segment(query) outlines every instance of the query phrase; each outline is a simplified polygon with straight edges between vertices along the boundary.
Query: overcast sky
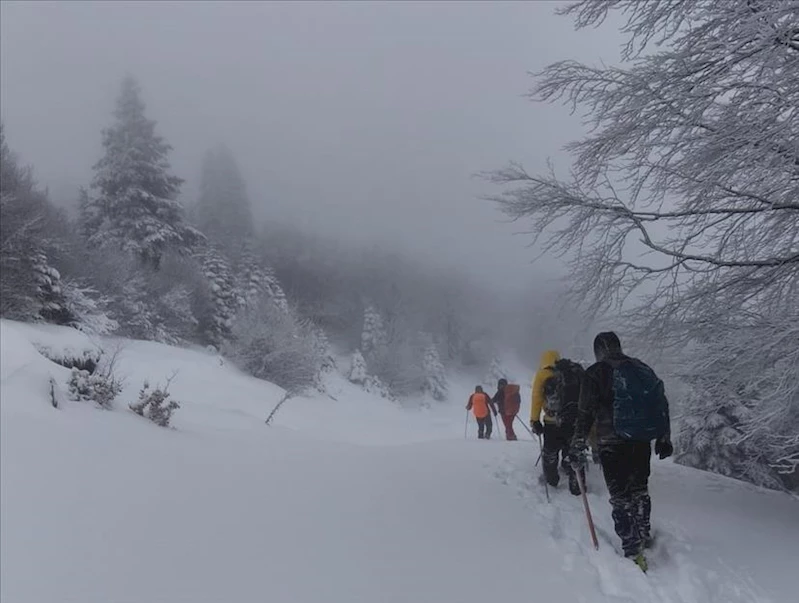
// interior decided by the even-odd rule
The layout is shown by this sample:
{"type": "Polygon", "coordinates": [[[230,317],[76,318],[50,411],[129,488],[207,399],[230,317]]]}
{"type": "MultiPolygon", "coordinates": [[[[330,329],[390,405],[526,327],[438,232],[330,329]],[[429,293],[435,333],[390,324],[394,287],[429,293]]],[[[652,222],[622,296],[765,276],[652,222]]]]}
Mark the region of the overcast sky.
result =
{"type": "Polygon", "coordinates": [[[462,265],[488,284],[527,279],[534,272],[524,238],[510,235],[523,227],[504,224],[493,206],[477,197],[491,188],[472,174],[518,160],[531,170],[542,169],[548,155],[563,163],[562,145],[580,134],[581,122],[565,108],[531,103],[522,96],[533,83],[528,73],[562,58],[615,62],[621,39],[611,24],[596,30],[574,32],[570,18],[553,15],[557,2],[328,3],[300,2],[2,2],[0,41],[0,107],[8,141],[58,201],[90,181],[92,164],[100,158],[100,130],[109,123],[122,76],[131,72],[140,82],[149,117],[158,121],[158,130],[173,146],[172,163],[175,173],[187,180],[182,198],[194,200],[202,153],[217,142],[225,142],[234,152],[246,179],[253,206],[261,217],[277,216],[306,228],[358,241],[383,241],[429,258],[462,265]]]}

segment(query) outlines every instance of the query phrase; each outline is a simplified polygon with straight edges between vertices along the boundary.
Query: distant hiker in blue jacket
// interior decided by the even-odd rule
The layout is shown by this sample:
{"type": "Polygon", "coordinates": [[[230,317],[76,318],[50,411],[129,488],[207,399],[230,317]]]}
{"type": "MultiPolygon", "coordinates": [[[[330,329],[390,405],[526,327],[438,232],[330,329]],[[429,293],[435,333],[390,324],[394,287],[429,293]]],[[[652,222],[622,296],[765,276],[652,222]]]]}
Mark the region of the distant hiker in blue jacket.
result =
{"type": "Polygon", "coordinates": [[[594,351],[597,362],[585,371],[578,406],[578,416],[569,456],[574,468],[582,468],[585,464],[586,437],[595,423],[600,462],[609,493],[615,530],[621,540],[625,556],[632,559],[646,572],[647,566],[643,551],[651,545],[651,532],[650,523],[651,501],[648,489],[648,480],[650,475],[651,441],[655,439],[655,451],[662,460],[672,455],[673,449],[670,439],[669,407],[662,382],[647,364],[623,354],[620,340],[614,332],[604,332],[597,335],[594,341],[594,351]]]}

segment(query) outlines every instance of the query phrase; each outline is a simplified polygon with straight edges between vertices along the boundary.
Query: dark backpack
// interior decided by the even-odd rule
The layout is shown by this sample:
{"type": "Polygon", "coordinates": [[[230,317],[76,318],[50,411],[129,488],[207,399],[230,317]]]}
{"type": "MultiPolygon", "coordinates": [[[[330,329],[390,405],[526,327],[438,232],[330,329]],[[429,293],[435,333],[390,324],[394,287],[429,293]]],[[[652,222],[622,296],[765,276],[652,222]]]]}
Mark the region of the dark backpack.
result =
{"type": "Polygon", "coordinates": [[[649,366],[636,359],[629,358],[619,362],[612,363],[613,373],[613,419],[615,432],[624,439],[645,442],[663,437],[668,433],[669,425],[668,404],[663,383],[649,366]]]}
{"type": "Polygon", "coordinates": [[[580,365],[567,359],[559,359],[551,368],[552,374],[544,383],[545,413],[556,420],[557,425],[576,417],[576,410],[579,397],[583,370],[580,365]]]}

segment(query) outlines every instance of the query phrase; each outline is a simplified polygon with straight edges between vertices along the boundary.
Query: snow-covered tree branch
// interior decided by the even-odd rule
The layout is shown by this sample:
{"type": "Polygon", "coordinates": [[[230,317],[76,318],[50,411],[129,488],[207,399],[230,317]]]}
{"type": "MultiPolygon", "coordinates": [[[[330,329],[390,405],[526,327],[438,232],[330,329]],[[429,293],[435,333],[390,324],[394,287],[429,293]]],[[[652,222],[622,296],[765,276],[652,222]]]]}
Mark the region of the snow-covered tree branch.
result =
{"type": "MultiPolygon", "coordinates": [[[[662,348],[672,346],[683,355],[693,353],[689,377],[698,399],[708,404],[729,402],[731,384],[740,380],[760,387],[746,399],[758,420],[734,419],[744,438],[762,437],[759,466],[790,473],[797,469],[794,433],[797,427],[799,368],[795,360],[799,337],[795,330],[799,280],[799,57],[795,47],[799,2],[766,0],[722,4],[705,0],[673,0],[655,3],[630,0],[584,1],[563,8],[581,28],[598,24],[614,9],[626,13],[629,38],[620,67],[592,67],[568,60],[552,64],[538,74],[530,98],[540,102],[564,102],[581,112],[590,129],[588,135],[566,146],[574,161],[567,175],[559,175],[553,165],[544,175],[531,175],[517,164],[488,175],[506,190],[492,198],[511,219],[525,222],[545,253],[559,253],[570,259],[573,297],[595,314],[624,309],[631,328],[662,348]],[[767,372],[780,386],[767,387],[759,378],[767,372]],[[728,356],[749,349],[743,365],[728,356]],[[782,333],[776,350],[769,336],[782,333]],[[724,349],[725,362],[714,353],[724,349]]],[[[733,444],[717,441],[717,448],[733,444]]]]}

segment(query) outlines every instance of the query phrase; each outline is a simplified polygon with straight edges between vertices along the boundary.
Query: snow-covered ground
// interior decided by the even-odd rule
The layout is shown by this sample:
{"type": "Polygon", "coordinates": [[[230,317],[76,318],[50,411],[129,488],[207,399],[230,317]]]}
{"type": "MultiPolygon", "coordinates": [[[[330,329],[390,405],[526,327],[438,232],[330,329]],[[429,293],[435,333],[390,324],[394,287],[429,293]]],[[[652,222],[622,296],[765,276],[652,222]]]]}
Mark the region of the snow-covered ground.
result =
{"type": "Polygon", "coordinates": [[[371,397],[341,379],[331,378],[330,395],[289,400],[268,427],[263,421],[284,393],[278,387],[247,377],[208,353],[142,342],[102,340],[108,350],[120,344],[119,370],[127,386],[114,411],[101,411],[88,404],[65,402],[58,411],[49,404],[49,375],[64,385],[69,372],[40,356],[33,344],[56,350],[90,345],[84,335],[64,329],[1,321],[0,326],[0,598],[3,603],[254,602],[481,602],[485,601],[739,603],[795,601],[799,555],[799,503],[791,497],[658,461],[652,479],[654,527],[660,537],[647,576],[616,554],[607,498],[596,468],[589,473],[590,500],[600,534],[600,551],[591,548],[580,501],[560,487],[548,505],[534,467],[538,445],[528,439],[519,442],[463,440],[465,397],[473,385],[465,377],[452,387],[453,402],[417,411],[371,397]],[[145,380],[162,383],[178,370],[169,390],[183,405],[174,418],[175,431],[159,428],[125,409],[145,380]]]}

